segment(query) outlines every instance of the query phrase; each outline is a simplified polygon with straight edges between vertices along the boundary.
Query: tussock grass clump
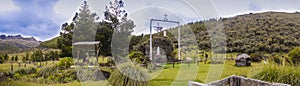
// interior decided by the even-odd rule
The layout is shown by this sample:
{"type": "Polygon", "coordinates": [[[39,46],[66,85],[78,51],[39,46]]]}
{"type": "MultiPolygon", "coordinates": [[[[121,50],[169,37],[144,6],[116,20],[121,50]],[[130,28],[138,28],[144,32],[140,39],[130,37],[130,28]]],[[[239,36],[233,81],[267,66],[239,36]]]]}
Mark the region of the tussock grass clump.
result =
{"type": "Polygon", "coordinates": [[[259,72],[254,74],[252,77],[253,78],[261,80],[266,81],[277,83],[282,83],[289,84],[293,86],[300,86],[300,69],[299,67],[289,66],[273,65],[267,65],[259,72]]]}
{"type": "Polygon", "coordinates": [[[121,65],[120,70],[116,70],[113,72],[108,80],[113,86],[149,86],[150,84],[150,82],[148,80],[150,77],[144,73],[141,69],[136,67],[132,65],[124,64],[125,65],[121,65]]]}

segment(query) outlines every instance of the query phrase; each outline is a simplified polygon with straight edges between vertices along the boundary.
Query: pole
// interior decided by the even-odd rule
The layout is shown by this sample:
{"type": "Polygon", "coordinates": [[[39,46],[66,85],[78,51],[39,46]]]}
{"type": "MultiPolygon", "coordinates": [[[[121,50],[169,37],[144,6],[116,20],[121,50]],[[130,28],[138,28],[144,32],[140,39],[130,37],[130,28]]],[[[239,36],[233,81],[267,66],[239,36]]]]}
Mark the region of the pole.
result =
{"type": "Polygon", "coordinates": [[[180,23],[178,21],[178,60],[181,60],[181,56],[180,58],[181,55],[180,50],[180,23]]]}
{"type": "Polygon", "coordinates": [[[150,61],[152,61],[152,23],[153,19],[151,19],[150,22],[150,61]]]}

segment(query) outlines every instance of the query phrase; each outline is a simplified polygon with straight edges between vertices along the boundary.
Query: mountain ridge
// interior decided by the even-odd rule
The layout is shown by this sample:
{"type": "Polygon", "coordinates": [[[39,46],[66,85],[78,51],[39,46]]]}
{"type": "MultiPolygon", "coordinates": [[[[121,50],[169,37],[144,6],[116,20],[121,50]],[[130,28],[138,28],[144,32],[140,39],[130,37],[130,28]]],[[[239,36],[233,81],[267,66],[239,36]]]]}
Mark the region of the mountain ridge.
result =
{"type": "Polygon", "coordinates": [[[0,52],[16,52],[26,50],[31,48],[35,48],[40,46],[41,41],[37,41],[34,37],[24,37],[21,35],[0,35],[0,52]]]}

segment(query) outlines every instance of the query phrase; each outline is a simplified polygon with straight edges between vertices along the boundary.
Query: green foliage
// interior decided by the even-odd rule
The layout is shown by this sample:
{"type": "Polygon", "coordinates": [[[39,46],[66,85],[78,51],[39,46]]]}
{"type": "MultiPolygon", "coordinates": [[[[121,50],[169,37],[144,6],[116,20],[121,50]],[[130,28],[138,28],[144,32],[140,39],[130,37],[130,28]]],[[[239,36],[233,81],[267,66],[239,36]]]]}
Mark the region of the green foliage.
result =
{"type": "Polygon", "coordinates": [[[76,75],[77,73],[75,69],[63,70],[59,70],[59,68],[56,64],[55,66],[45,67],[40,70],[37,74],[38,77],[34,77],[37,78],[44,78],[45,80],[41,82],[47,81],[49,83],[64,83],[71,82],[75,80],[77,80],[77,75],[76,75]]]}
{"type": "Polygon", "coordinates": [[[9,57],[7,54],[2,55],[4,54],[0,54],[0,63],[4,63],[4,62],[8,61],[9,57]]]}
{"type": "MultiPolygon", "coordinates": [[[[178,46],[174,46],[172,42],[172,40],[174,41],[173,39],[165,37],[157,36],[153,36],[153,48],[158,47],[159,47],[164,50],[164,54],[166,55],[168,60],[172,60],[176,59],[177,50],[173,50],[178,46]]],[[[141,42],[136,45],[134,45],[133,50],[133,51],[137,51],[141,52],[145,55],[147,53],[149,53],[150,46],[148,45],[150,45],[149,40],[150,40],[148,36],[144,36],[143,39],[139,39],[142,40],[141,42]]]]}
{"type": "Polygon", "coordinates": [[[111,66],[115,63],[114,62],[111,57],[107,57],[99,56],[99,65],[102,66],[111,66]]]}
{"type": "Polygon", "coordinates": [[[273,55],[268,58],[270,60],[268,61],[272,63],[273,62],[274,62],[278,64],[282,64],[282,60],[283,58],[277,55],[273,55]]]}
{"type": "Polygon", "coordinates": [[[70,57],[66,57],[62,59],[61,59],[58,64],[58,67],[64,69],[70,68],[70,66],[74,65],[74,60],[70,57]]]}
{"type": "Polygon", "coordinates": [[[140,52],[132,51],[128,56],[130,59],[139,64],[145,63],[148,59],[146,58],[144,54],[140,52]]]}
{"type": "Polygon", "coordinates": [[[15,75],[17,73],[23,75],[27,75],[37,73],[37,69],[32,67],[30,68],[22,68],[18,69],[13,72],[15,75]]]}
{"type": "Polygon", "coordinates": [[[57,40],[58,42],[59,37],[56,37],[52,39],[47,41],[41,42],[40,45],[44,47],[49,48],[57,49],[59,44],[58,44],[57,40]]]}
{"type": "Polygon", "coordinates": [[[18,60],[18,56],[15,56],[15,57],[14,61],[17,62],[18,60]]]}
{"type": "Polygon", "coordinates": [[[299,81],[300,83],[300,69],[296,67],[286,66],[272,65],[268,65],[266,66],[260,71],[252,76],[252,78],[261,80],[266,81],[280,83],[290,84],[292,86],[298,86],[300,85],[299,81]]]}
{"type": "Polygon", "coordinates": [[[57,73],[58,73],[59,69],[58,71],[58,67],[56,64],[55,66],[45,67],[44,67],[37,72],[37,76],[40,77],[48,77],[53,75],[57,73]]]}
{"type": "Polygon", "coordinates": [[[299,64],[300,60],[300,47],[295,47],[294,49],[290,51],[288,55],[290,60],[295,64],[299,64]]]}
{"type": "Polygon", "coordinates": [[[4,63],[6,61],[2,55],[0,55],[0,63],[4,63]]]}
{"type": "Polygon", "coordinates": [[[9,61],[12,61],[17,62],[18,60],[18,56],[12,56],[11,60],[9,61]]]}
{"type": "MultiPolygon", "coordinates": [[[[226,38],[226,42],[227,52],[251,53],[258,52],[265,52],[269,53],[278,52],[289,52],[292,48],[300,45],[300,37],[298,37],[300,33],[299,28],[300,24],[298,23],[300,16],[299,14],[295,13],[270,12],[263,12],[265,13],[249,14],[241,15],[229,18],[213,19],[202,21],[192,22],[182,26],[181,31],[182,29],[182,34],[186,34],[195,35],[198,45],[198,49],[209,51],[212,47],[209,33],[218,33],[217,31],[212,30],[208,31],[207,27],[210,22],[220,21],[224,27],[226,38]],[[187,29],[191,29],[195,34],[186,32],[187,29]]],[[[141,42],[139,43],[150,42],[145,39],[150,39],[146,36],[138,40],[146,40],[141,42]]],[[[187,41],[192,39],[191,38],[185,37],[183,36],[181,42],[187,41]]],[[[170,31],[176,31],[178,28],[171,28],[170,31]]],[[[213,48],[218,48],[218,46],[213,46],[213,48]]],[[[138,46],[137,44],[133,46],[138,46]]],[[[216,35],[212,34],[210,35],[216,35]]],[[[175,45],[177,44],[172,44],[175,45]]]]}
{"type": "Polygon", "coordinates": [[[261,54],[255,53],[253,53],[249,56],[251,57],[251,61],[254,62],[261,62],[263,60],[263,56],[261,54]]]}
{"type": "Polygon", "coordinates": [[[27,51],[25,56],[23,56],[22,61],[25,62],[30,60],[30,56],[29,51],[28,53],[27,51]]]}
{"type": "Polygon", "coordinates": [[[84,1],[81,6],[80,5],[79,11],[80,12],[76,13],[75,18],[73,20],[74,25],[73,34],[74,32],[72,40],[74,42],[86,41],[90,41],[94,40],[93,36],[94,38],[96,35],[97,26],[95,21],[99,19],[100,18],[98,18],[96,13],[92,13],[87,2],[88,1],[84,1]]]}
{"type": "Polygon", "coordinates": [[[6,54],[3,56],[4,60],[8,61],[9,57],[8,54],[6,54]]]}
{"type": "Polygon", "coordinates": [[[33,53],[31,56],[31,61],[35,62],[39,62],[43,61],[43,54],[42,50],[37,50],[34,52],[33,53]]]}
{"type": "Polygon", "coordinates": [[[108,80],[113,86],[149,86],[150,84],[150,82],[148,80],[150,77],[143,72],[142,70],[136,67],[131,66],[126,64],[124,64],[121,68],[120,66],[120,70],[114,70],[114,71],[108,80]]]}

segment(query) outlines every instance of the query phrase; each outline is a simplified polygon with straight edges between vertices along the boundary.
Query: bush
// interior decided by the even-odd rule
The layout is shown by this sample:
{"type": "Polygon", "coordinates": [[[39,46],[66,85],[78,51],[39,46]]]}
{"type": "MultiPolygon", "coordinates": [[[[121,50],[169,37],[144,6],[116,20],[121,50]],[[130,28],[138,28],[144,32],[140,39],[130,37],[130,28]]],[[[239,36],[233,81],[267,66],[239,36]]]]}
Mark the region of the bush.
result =
{"type": "Polygon", "coordinates": [[[300,47],[296,47],[290,51],[288,55],[290,60],[295,64],[299,64],[300,60],[300,47]]]}
{"type": "Polygon", "coordinates": [[[15,73],[14,75],[14,79],[21,79],[22,75],[18,73],[15,73]]]}
{"type": "Polygon", "coordinates": [[[250,55],[252,63],[253,62],[261,62],[263,60],[263,56],[259,54],[255,53],[254,53],[250,55]]]}
{"type": "Polygon", "coordinates": [[[32,67],[33,68],[21,68],[14,71],[14,74],[19,73],[17,74],[26,75],[32,74],[37,72],[37,69],[32,67]]]}
{"type": "Polygon", "coordinates": [[[110,58],[112,57],[107,57],[99,56],[99,60],[98,61],[100,62],[98,62],[100,66],[112,66],[114,63],[112,59],[110,58]]]}
{"type": "Polygon", "coordinates": [[[274,62],[278,64],[281,64],[282,62],[282,58],[276,55],[273,55],[268,58],[270,62],[274,62]]]}
{"type": "Polygon", "coordinates": [[[266,66],[260,71],[261,72],[255,73],[252,77],[252,78],[261,80],[266,81],[280,83],[290,84],[292,86],[300,86],[300,69],[295,67],[287,66],[270,65],[266,66]]]}
{"type": "Polygon", "coordinates": [[[42,68],[39,72],[38,70],[37,76],[39,77],[43,77],[46,78],[46,77],[56,74],[54,73],[58,73],[58,68],[55,64],[55,66],[47,67],[42,68]]]}
{"type": "Polygon", "coordinates": [[[143,53],[134,51],[132,52],[128,55],[130,59],[134,61],[139,64],[143,64],[142,63],[146,62],[147,59],[145,57],[143,53]]]}
{"type": "Polygon", "coordinates": [[[74,65],[74,60],[70,57],[66,57],[62,59],[61,59],[58,64],[58,67],[62,69],[66,69],[71,67],[70,66],[74,65]]]}
{"type": "Polygon", "coordinates": [[[151,78],[138,68],[131,66],[132,65],[123,64],[120,68],[120,70],[115,70],[112,74],[108,80],[113,86],[149,86],[149,82],[148,79],[151,78]],[[130,76],[132,77],[129,77],[130,76]]]}

